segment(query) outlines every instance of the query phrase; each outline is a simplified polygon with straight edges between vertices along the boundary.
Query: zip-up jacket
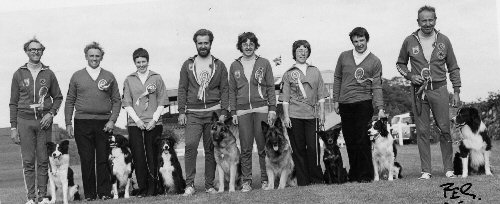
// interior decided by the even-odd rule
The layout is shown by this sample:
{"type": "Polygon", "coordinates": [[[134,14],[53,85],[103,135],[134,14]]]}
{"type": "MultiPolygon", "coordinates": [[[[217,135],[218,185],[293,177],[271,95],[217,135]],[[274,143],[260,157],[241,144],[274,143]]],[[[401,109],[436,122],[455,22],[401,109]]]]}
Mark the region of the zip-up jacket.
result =
{"type": "Polygon", "coordinates": [[[433,88],[438,88],[446,84],[446,72],[448,72],[455,93],[456,92],[460,92],[461,83],[460,74],[460,70],[450,40],[444,35],[435,30],[436,34],[436,41],[434,44],[430,62],[425,57],[418,35],[419,29],[404,39],[396,65],[397,69],[402,76],[409,80],[411,80],[412,75],[421,75],[422,69],[425,68],[430,68],[430,75],[433,84],[439,84],[433,88]],[[408,60],[411,60],[411,71],[407,68],[408,60]]]}
{"type": "Polygon", "coordinates": [[[49,66],[42,65],[42,67],[35,80],[32,75],[26,64],[18,69],[13,75],[11,87],[11,96],[9,105],[10,111],[10,121],[12,129],[17,127],[17,117],[30,120],[41,119],[45,114],[49,112],[56,115],[61,105],[63,98],[56,76],[49,68],[49,66]],[[43,89],[47,91],[44,97],[43,92],[42,87],[47,87],[43,89]],[[40,107],[34,107],[37,103],[40,107]],[[43,97],[42,101],[39,97],[43,97]],[[39,105],[41,101],[43,105],[39,105]]]}
{"type": "MultiPolygon", "coordinates": [[[[124,82],[123,95],[122,102],[122,106],[125,107],[129,106],[133,108],[138,117],[146,124],[153,119],[153,115],[159,106],[165,106],[169,104],[168,98],[163,80],[159,74],[150,70],[144,85],[141,81],[138,76],[137,72],[134,72],[127,77],[124,82]]],[[[136,126],[135,122],[131,117],[127,117],[128,121],[127,126],[136,126]]],[[[160,118],[157,122],[158,126],[162,122],[160,118]]]]}
{"type": "Polygon", "coordinates": [[[213,56],[212,57],[212,62],[210,66],[211,72],[209,83],[204,91],[201,101],[198,96],[200,85],[197,80],[196,69],[194,62],[197,55],[195,55],[184,62],[181,68],[178,91],[178,110],[180,114],[185,114],[186,109],[206,109],[220,104],[222,109],[222,114],[227,115],[227,111],[229,103],[228,94],[228,75],[227,70],[223,62],[213,56]]]}
{"type": "Polygon", "coordinates": [[[245,76],[244,68],[241,62],[241,56],[233,62],[230,67],[229,80],[229,98],[230,108],[232,115],[236,115],[236,110],[246,110],[254,108],[258,108],[264,106],[269,106],[269,111],[276,111],[276,98],[274,84],[274,78],[271,65],[267,59],[256,56],[255,63],[250,76],[245,76]]]}

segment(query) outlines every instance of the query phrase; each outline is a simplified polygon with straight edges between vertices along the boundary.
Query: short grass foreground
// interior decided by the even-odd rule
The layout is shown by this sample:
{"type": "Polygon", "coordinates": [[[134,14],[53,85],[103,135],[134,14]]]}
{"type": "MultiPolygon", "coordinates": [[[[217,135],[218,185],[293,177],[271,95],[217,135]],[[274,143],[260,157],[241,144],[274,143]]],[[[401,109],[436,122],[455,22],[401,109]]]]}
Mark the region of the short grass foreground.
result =
{"type": "MultiPolygon", "coordinates": [[[[431,180],[422,181],[417,179],[420,175],[420,164],[417,145],[398,146],[398,160],[403,166],[403,179],[391,182],[383,181],[368,183],[348,183],[340,185],[317,185],[287,188],[283,190],[265,191],[260,189],[260,176],[257,159],[255,154],[253,160],[253,190],[246,193],[237,192],[231,193],[226,192],[219,194],[209,195],[204,192],[204,180],[203,176],[204,160],[202,155],[198,155],[196,181],[196,192],[194,196],[185,197],[178,195],[174,195],[101,201],[95,201],[91,203],[222,203],[446,203],[460,203],[500,203],[500,181],[499,177],[500,171],[500,141],[494,141],[491,160],[494,176],[471,176],[466,179],[459,178],[453,179],[444,178],[439,144],[432,145],[432,154],[433,176],[431,180]],[[447,185],[442,187],[443,183],[447,185]]],[[[2,130],[0,136],[0,203],[25,203],[25,190],[23,182],[20,153],[20,147],[11,143],[7,132],[2,130]]],[[[75,174],[75,182],[82,186],[80,166],[71,161],[75,174]]],[[[343,148],[344,165],[348,165],[347,155],[343,148]]],[[[73,147],[75,141],[71,141],[73,147]]],[[[181,157],[181,165],[184,159],[181,157]]],[[[454,145],[455,150],[459,149],[454,145]]]]}

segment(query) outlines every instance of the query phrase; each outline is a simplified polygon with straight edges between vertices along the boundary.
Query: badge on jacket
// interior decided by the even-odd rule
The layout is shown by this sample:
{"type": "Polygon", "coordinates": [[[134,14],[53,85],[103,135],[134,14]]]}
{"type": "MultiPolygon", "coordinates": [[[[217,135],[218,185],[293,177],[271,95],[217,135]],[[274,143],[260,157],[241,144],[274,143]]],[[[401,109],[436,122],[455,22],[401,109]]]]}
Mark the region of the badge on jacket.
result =
{"type": "Polygon", "coordinates": [[[416,55],[420,53],[420,50],[418,45],[412,48],[412,50],[413,54],[416,55]]]}
{"type": "Polygon", "coordinates": [[[30,79],[29,78],[25,78],[23,81],[24,86],[27,87],[30,85],[30,79]]]}
{"type": "Polygon", "coordinates": [[[105,79],[101,79],[100,81],[99,79],[98,85],[98,89],[102,91],[107,91],[110,85],[110,82],[108,85],[108,83],[105,79]]]}
{"type": "Polygon", "coordinates": [[[40,79],[39,81],[42,86],[45,86],[46,84],[46,79],[40,79]]]}
{"type": "Polygon", "coordinates": [[[235,78],[239,79],[241,75],[239,70],[237,71],[235,71],[234,74],[235,78]]]}
{"type": "Polygon", "coordinates": [[[445,47],[444,43],[439,43],[438,46],[437,46],[439,50],[444,50],[445,48],[445,47]]]}

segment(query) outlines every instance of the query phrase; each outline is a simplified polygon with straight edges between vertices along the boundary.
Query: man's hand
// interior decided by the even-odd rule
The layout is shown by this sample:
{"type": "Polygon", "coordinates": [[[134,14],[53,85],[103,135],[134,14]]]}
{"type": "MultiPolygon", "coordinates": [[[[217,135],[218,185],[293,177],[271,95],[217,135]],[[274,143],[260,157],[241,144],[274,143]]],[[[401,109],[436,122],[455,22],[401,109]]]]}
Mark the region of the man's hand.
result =
{"type": "Polygon", "coordinates": [[[424,82],[424,79],[419,75],[412,75],[411,77],[411,81],[413,84],[420,85],[424,82]]]}
{"type": "Polygon", "coordinates": [[[226,116],[227,115],[223,115],[223,114],[219,116],[219,121],[223,123],[225,122],[226,116]]]}
{"type": "Polygon", "coordinates": [[[66,128],[67,133],[69,137],[70,138],[74,138],[74,130],[72,126],[73,125],[67,125],[66,128]]]}
{"type": "Polygon", "coordinates": [[[143,121],[139,119],[139,120],[135,122],[138,128],[142,130],[145,130],[147,126],[146,125],[143,121]]]}
{"type": "Polygon", "coordinates": [[[320,126],[324,126],[325,120],[325,112],[323,111],[321,112],[320,113],[319,120],[319,124],[320,126]]]}
{"type": "Polygon", "coordinates": [[[237,115],[233,115],[232,117],[232,121],[234,125],[238,125],[238,120],[237,115]]]}
{"type": "Polygon", "coordinates": [[[179,114],[178,121],[179,125],[184,126],[182,125],[186,125],[186,123],[187,119],[185,114],[179,114]]]}
{"type": "Polygon", "coordinates": [[[459,106],[460,104],[460,97],[458,92],[455,92],[453,95],[452,103],[452,107],[456,107],[455,108],[459,106]]]}
{"type": "Polygon", "coordinates": [[[274,122],[276,119],[276,112],[274,111],[269,111],[268,116],[268,121],[267,121],[269,125],[275,124],[274,123],[274,122]]]}
{"type": "Polygon", "coordinates": [[[11,132],[11,138],[14,144],[15,144],[19,145],[20,143],[20,139],[19,134],[17,129],[12,129],[11,132]]]}
{"type": "Polygon", "coordinates": [[[149,131],[155,128],[156,124],[156,121],[152,120],[147,124],[147,125],[145,129],[148,131],[149,131]]]}
{"type": "Polygon", "coordinates": [[[285,116],[284,119],[283,123],[284,122],[286,128],[291,128],[292,126],[290,118],[285,116]]]}
{"type": "Polygon", "coordinates": [[[42,118],[40,122],[40,126],[42,130],[48,129],[52,124],[53,120],[53,115],[50,113],[46,113],[48,114],[45,114],[43,118],[42,118]]]}
{"type": "Polygon", "coordinates": [[[108,121],[105,125],[103,129],[104,132],[107,132],[112,133],[114,128],[114,122],[112,121],[108,121]]]}
{"type": "Polygon", "coordinates": [[[383,109],[379,109],[378,116],[379,121],[381,118],[386,118],[387,117],[386,114],[385,114],[383,109]]]}
{"type": "Polygon", "coordinates": [[[338,102],[334,102],[333,105],[334,110],[338,115],[339,113],[339,103],[338,102]]]}

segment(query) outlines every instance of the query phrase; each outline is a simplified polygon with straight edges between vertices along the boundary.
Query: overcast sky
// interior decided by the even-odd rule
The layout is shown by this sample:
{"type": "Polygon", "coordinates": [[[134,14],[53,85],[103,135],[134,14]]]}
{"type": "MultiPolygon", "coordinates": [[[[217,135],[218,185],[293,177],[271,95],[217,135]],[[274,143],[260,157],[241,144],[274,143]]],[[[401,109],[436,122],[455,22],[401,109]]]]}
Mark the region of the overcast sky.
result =
{"type": "MultiPolygon", "coordinates": [[[[311,43],[312,53],[308,61],[322,70],[333,70],[341,52],[352,48],[348,34],[354,27],[361,26],[366,28],[370,35],[369,47],[382,61],[384,79],[399,76],[395,64],[400,48],[405,37],[418,28],[416,20],[418,8],[426,4],[436,7],[438,18],[436,28],[450,38],[461,69],[462,85],[461,98],[467,102],[487,97],[488,92],[500,90],[499,74],[499,36],[497,6],[495,0],[469,0],[411,1],[391,0],[369,1],[359,0],[335,0],[307,1],[282,0],[274,1],[243,1],[223,0],[201,1],[165,1],[112,0],[102,1],[95,0],[79,1],[52,0],[19,0],[1,4],[0,13],[0,54],[1,68],[4,80],[0,81],[1,88],[0,107],[0,127],[9,127],[9,111],[8,107],[12,74],[18,67],[27,62],[27,58],[21,46],[35,35],[47,48],[42,59],[43,63],[50,66],[58,78],[62,92],[66,96],[70,77],[76,71],[86,66],[83,49],[90,41],[98,41],[106,51],[101,66],[114,73],[121,87],[126,76],[135,70],[131,52],[140,47],[147,49],[150,55],[150,69],[160,73],[169,88],[177,88],[180,67],[185,60],[197,53],[192,38],[195,31],[201,28],[211,29],[215,36],[212,48],[212,54],[222,60],[228,67],[240,54],[236,47],[237,35],[248,30],[256,33],[261,46],[256,52],[269,60],[282,55],[283,64],[274,70],[276,76],[281,75],[292,63],[291,47],[294,40],[305,39],[311,43]]],[[[54,121],[64,126],[63,105],[54,121]]],[[[125,115],[123,110],[117,125],[124,128],[125,115]]]]}

